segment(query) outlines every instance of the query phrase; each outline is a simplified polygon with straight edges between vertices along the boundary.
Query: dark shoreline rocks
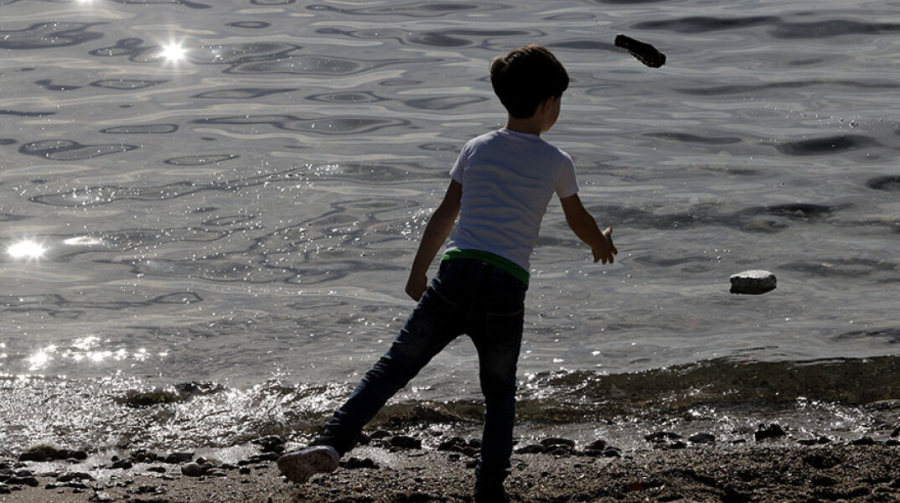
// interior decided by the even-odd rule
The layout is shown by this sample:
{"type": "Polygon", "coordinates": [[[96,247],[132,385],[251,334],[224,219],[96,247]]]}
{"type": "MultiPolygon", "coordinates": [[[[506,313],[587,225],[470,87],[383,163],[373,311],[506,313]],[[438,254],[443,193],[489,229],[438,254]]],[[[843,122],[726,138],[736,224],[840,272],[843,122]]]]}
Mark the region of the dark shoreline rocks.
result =
{"type": "MultiPolygon", "coordinates": [[[[644,435],[644,446],[626,452],[601,438],[580,442],[569,438],[549,435],[532,440],[519,439],[513,458],[514,471],[507,484],[516,501],[539,503],[574,500],[602,502],[673,501],[680,499],[707,501],[710,496],[727,503],[765,501],[774,486],[783,493],[776,500],[809,502],[848,499],[863,501],[900,501],[900,472],[890,476],[900,449],[892,427],[839,442],[792,438],[790,429],[775,423],[735,430],[736,437],[727,442],[708,432],[679,433],[664,430],[644,435]],[[787,497],[794,494],[803,494],[806,500],[787,497]],[[786,473],[793,473],[791,480],[784,480],[786,473]]],[[[269,437],[248,442],[256,452],[231,465],[185,452],[174,452],[160,455],[141,449],[98,466],[70,459],[58,460],[60,472],[35,473],[29,467],[32,461],[0,461],[0,494],[17,494],[16,501],[108,502],[201,503],[217,501],[215,497],[175,497],[176,490],[199,491],[222,491],[263,486],[267,489],[252,489],[253,494],[270,494],[279,487],[284,497],[271,503],[321,503],[337,501],[434,501],[463,503],[470,501],[472,468],[479,454],[480,440],[449,431],[423,433],[419,430],[398,432],[382,431],[372,435],[376,440],[361,450],[362,457],[347,457],[336,474],[319,476],[305,486],[286,485],[274,465],[279,452],[288,444],[282,437],[269,437]],[[94,472],[115,469],[119,474],[111,478],[94,472]],[[18,497],[38,491],[31,500],[18,497]]],[[[266,498],[219,499],[241,503],[269,503],[266,498]]]]}
{"type": "Polygon", "coordinates": [[[18,460],[21,462],[41,462],[63,460],[72,459],[70,460],[81,461],[88,459],[88,455],[85,451],[77,450],[62,449],[46,444],[39,444],[28,449],[20,454],[18,460]]]}

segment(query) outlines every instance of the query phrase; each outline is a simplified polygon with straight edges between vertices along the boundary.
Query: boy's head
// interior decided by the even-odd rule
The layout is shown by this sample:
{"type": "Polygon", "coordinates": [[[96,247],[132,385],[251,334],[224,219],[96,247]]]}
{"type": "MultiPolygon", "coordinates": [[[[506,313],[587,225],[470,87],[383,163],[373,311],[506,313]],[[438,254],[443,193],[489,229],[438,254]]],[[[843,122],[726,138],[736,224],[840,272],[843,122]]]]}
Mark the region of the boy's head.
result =
{"type": "Polygon", "coordinates": [[[568,87],[569,77],[564,67],[549,50],[540,45],[530,44],[510,52],[507,56],[496,57],[492,62],[490,68],[491,82],[495,93],[511,116],[518,119],[523,119],[533,116],[540,103],[549,98],[559,98],[568,87]]]}

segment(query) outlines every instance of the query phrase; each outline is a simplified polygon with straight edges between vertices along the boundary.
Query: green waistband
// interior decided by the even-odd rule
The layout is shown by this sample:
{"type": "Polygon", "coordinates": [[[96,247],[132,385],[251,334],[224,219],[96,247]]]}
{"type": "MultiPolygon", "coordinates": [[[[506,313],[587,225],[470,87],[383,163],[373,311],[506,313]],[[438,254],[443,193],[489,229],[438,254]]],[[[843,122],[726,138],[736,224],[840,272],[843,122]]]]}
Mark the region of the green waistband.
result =
{"type": "Polygon", "coordinates": [[[517,264],[507,259],[492,253],[478,250],[465,250],[453,249],[448,251],[442,256],[441,260],[447,260],[461,258],[467,258],[480,260],[507,272],[519,280],[527,287],[529,283],[530,276],[528,271],[517,264]]]}

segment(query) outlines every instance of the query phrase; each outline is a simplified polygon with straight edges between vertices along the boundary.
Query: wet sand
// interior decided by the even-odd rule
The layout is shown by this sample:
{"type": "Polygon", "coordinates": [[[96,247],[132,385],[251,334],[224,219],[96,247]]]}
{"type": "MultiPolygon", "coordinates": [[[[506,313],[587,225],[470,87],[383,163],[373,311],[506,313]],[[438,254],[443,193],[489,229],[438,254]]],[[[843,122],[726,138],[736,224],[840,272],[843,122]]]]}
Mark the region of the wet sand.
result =
{"type": "MultiPolygon", "coordinates": [[[[845,443],[804,445],[787,438],[724,444],[665,441],[655,446],[626,452],[585,450],[585,446],[568,447],[561,443],[543,453],[513,454],[513,472],[506,484],[513,501],[532,503],[584,501],[595,502],[679,501],[690,502],[818,502],[831,501],[900,502],[900,459],[896,437],[845,443]]],[[[240,466],[220,466],[204,477],[187,477],[180,473],[184,465],[165,465],[165,474],[147,471],[158,464],[137,464],[124,470],[94,470],[97,479],[61,483],[60,473],[79,473],[79,463],[68,464],[54,473],[34,471],[37,486],[5,484],[8,494],[0,494],[0,502],[31,503],[83,503],[87,502],[174,503],[240,502],[251,503],[417,502],[471,502],[473,458],[463,449],[440,450],[430,444],[421,449],[390,447],[388,441],[378,441],[355,450],[336,473],[316,476],[304,487],[285,482],[272,461],[257,460],[240,466]]],[[[440,438],[452,439],[452,432],[440,438]]]]}

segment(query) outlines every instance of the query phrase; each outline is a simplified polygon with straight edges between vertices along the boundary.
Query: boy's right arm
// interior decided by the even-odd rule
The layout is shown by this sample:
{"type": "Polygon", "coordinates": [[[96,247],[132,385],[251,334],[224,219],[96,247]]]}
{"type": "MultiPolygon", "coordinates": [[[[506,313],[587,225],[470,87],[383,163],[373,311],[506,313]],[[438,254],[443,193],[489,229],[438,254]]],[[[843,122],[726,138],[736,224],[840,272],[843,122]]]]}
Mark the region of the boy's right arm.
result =
{"type": "Polygon", "coordinates": [[[593,256],[594,262],[613,263],[614,257],[618,252],[612,241],[612,228],[610,227],[603,231],[600,230],[595,220],[584,207],[577,193],[571,196],[560,199],[567,223],[576,236],[591,247],[593,256]]]}
{"type": "Polygon", "coordinates": [[[451,231],[460,210],[462,191],[462,185],[453,179],[449,185],[442,201],[432,214],[426,226],[411,268],[405,291],[413,299],[418,301],[427,289],[427,271],[433,260],[451,231]]]}

